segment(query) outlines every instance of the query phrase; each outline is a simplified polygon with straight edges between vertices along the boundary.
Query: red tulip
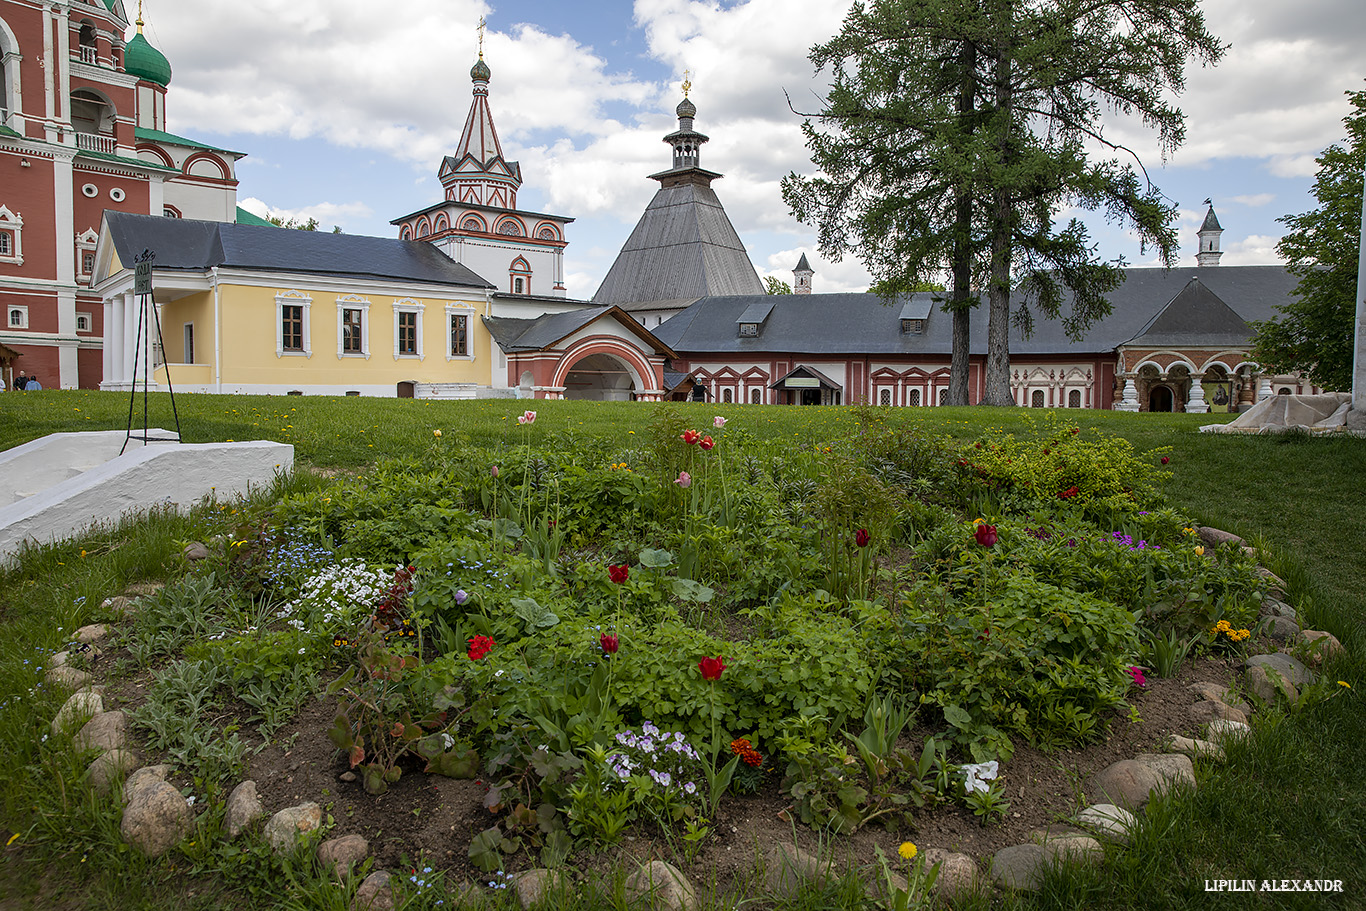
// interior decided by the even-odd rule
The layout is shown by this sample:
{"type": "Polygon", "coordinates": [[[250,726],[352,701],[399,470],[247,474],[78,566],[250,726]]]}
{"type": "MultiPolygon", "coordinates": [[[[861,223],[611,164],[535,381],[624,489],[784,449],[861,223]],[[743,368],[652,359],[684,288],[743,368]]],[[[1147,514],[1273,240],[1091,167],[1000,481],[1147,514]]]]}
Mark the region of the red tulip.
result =
{"type": "Polygon", "coordinates": [[[702,450],[711,450],[715,445],[711,436],[705,436],[699,441],[699,445],[702,450]]]}
{"type": "Polygon", "coordinates": [[[615,654],[619,648],[619,636],[605,633],[600,636],[600,645],[604,652],[608,654],[615,654]]]}
{"type": "Polygon", "coordinates": [[[609,577],[612,582],[618,584],[622,584],[627,581],[629,574],[629,566],[626,564],[609,565],[609,577]]]}
{"type": "Polygon", "coordinates": [[[1170,460],[1168,456],[1161,456],[1161,464],[1165,465],[1169,463],[1170,460]]]}
{"type": "Polygon", "coordinates": [[[991,547],[998,541],[998,534],[995,526],[983,523],[976,526],[974,533],[975,538],[978,544],[984,547],[991,547]]]}
{"type": "Polygon", "coordinates": [[[688,445],[693,445],[699,443],[700,435],[696,430],[687,430],[682,433],[680,438],[688,445]]]}
{"type": "Polygon", "coordinates": [[[855,543],[860,548],[865,547],[869,544],[870,538],[870,532],[865,528],[859,528],[855,534],[855,543]]]}
{"type": "Polygon", "coordinates": [[[710,657],[705,657],[699,661],[698,666],[701,673],[705,680],[712,682],[719,680],[726,666],[721,655],[714,658],[710,657]]]}

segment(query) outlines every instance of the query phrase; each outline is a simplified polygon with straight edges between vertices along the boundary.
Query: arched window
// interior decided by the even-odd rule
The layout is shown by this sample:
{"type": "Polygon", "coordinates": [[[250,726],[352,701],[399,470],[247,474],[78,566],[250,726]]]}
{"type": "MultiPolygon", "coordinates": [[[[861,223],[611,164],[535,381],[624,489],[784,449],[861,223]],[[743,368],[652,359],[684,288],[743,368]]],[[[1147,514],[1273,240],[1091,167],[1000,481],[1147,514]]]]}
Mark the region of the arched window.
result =
{"type": "Polygon", "coordinates": [[[911,389],[909,397],[909,405],[912,407],[919,407],[922,403],[921,389],[911,389]]]}
{"type": "Polygon", "coordinates": [[[407,240],[411,240],[413,236],[410,226],[404,225],[401,230],[400,239],[407,240]]]}
{"type": "Polygon", "coordinates": [[[1068,408],[1081,408],[1081,395],[1080,391],[1075,389],[1068,392],[1068,408]]]}
{"type": "Polygon", "coordinates": [[[524,232],[521,225],[517,220],[510,218],[506,218],[497,225],[497,234],[507,236],[522,236],[524,232]]]}
{"type": "Polygon", "coordinates": [[[890,406],[892,403],[892,397],[891,390],[887,388],[883,388],[879,394],[879,404],[883,406],[890,406]]]}
{"type": "Polygon", "coordinates": [[[423,238],[429,236],[430,232],[430,228],[425,219],[419,223],[417,233],[419,238],[423,238]]]}
{"type": "Polygon", "coordinates": [[[948,392],[947,388],[940,388],[938,396],[938,405],[942,407],[946,405],[948,392]]]}
{"type": "Polygon", "coordinates": [[[93,23],[89,20],[83,20],[78,33],[79,57],[82,63],[93,65],[97,64],[96,32],[93,23]]]}
{"type": "Polygon", "coordinates": [[[753,404],[762,404],[762,388],[756,387],[750,391],[750,402],[753,404]]]}
{"type": "Polygon", "coordinates": [[[723,390],[723,402],[728,403],[733,403],[733,391],[730,387],[723,390]]]}
{"type": "Polygon", "coordinates": [[[519,256],[514,259],[509,268],[510,281],[509,288],[513,294],[530,294],[532,273],[530,265],[525,258],[519,256]]]}
{"type": "Polygon", "coordinates": [[[548,225],[544,225],[538,229],[537,236],[541,239],[550,240],[554,241],[559,239],[557,233],[553,227],[548,225]]]}
{"type": "Polygon", "coordinates": [[[467,215],[463,220],[461,224],[462,230],[477,232],[486,232],[486,227],[482,219],[474,215],[467,215]]]}
{"type": "Polygon", "coordinates": [[[1030,407],[1035,408],[1041,408],[1045,407],[1045,395],[1043,391],[1036,389],[1031,394],[1030,407]]]}
{"type": "Polygon", "coordinates": [[[439,233],[448,229],[449,225],[446,216],[443,214],[437,217],[434,228],[434,232],[439,233]]]}

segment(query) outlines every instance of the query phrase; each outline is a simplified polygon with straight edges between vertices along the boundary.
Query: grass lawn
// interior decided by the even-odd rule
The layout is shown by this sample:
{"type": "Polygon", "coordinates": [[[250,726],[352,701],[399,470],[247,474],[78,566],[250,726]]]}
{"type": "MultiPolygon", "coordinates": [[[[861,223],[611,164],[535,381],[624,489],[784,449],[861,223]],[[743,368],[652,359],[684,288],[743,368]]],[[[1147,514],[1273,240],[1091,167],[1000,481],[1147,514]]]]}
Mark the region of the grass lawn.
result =
{"type": "MultiPolygon", "coordinates": [[[[1154,909],[1171,908],[1366,908],[1366,778],[1357,773],[1366,732],[1366,439],[1299,437],[1236,437],[1198,433],[1198,426],[1227,416],[1145,415],[1070,410],[1061,414],[1089,435],[1119,435],[1141,450],[1161,450],[1171,457],[1165,491],[1172,505],[1201,521],[1239,534],[1274,554],[1268,565],[1285,578],[1308,627],[1331,631],[1349,652],[1330,672],[1354,687],[1341,697],[1287,715],[1279,725],[1260,724],[1248,745],[1232,748],[1223,768],[1201,766],[1198,792],[1154,802],[1133,847],[1114,855],[1101,870],[1077,870],[1049,879],[1037,895],[991,898],[993,907],[1154,909]],[[1205,893],[1205,880],[1305,878],[1342,879],[1344,893],[1327,895],[1205,893]]],[[[89,621],[91,606],[134,580],[160,578],[197,527],[188,519],[166,516],[99,536],[98,557],[78,560],[79,543],[45,549],[0,580],[0,749],[11,759],[0,774],[0,839],[12,839],[0,862],[0,908],[216,907],[180,874],[187,868],[225,879],[256,908],[278,904],[257,880],[231,873],[205,855],[192,852],[152,862],[110,848],[121,841],[98,802],[62,787],[81,770],[35,747],[55,706],[31,693],[33,651],[59,645],[71,629],[89,621]],[[82,826],[91,850],[80,850],[82,826]]],[[[267,439],[294,444],[297,467],[363,471],[380,457],[416,455],[432,447],[433,431],[498,456],[521,447],[524,436],[515,419],[528,404],[541,414],[527,435],[532,446],[602,457],[642,447],[658,407],[642,404],[492,401],[454,402],[344,398],[183,395],[176,398],[184,441],[267,439]]],[[[813,408],[692,404],[672,406],[700,427],[721,413],[757,447],[776,453],[840,440],[876,421],[967,441],[1004,432],[1028,437],[1039,429],[1040,413],[1028,410],[813,408]]],[[[121,429],[128,418],[127,396],[78,390],[0,395],[0,451],[52,432],[121,429]]],[[[311,900],[301,905],[296,890],[277,900],[282,907],[343,907],[343,893],[319,880],[311,900]]],[[[858,907],[856,891],[807,895],[805,907],[858,907]]],[[[174,427],[166,397],[152,397],[151,425],[174,427]]],[[[595,888],[580,895],[574,907],[612,906],[616,902],[595,888]]]]}

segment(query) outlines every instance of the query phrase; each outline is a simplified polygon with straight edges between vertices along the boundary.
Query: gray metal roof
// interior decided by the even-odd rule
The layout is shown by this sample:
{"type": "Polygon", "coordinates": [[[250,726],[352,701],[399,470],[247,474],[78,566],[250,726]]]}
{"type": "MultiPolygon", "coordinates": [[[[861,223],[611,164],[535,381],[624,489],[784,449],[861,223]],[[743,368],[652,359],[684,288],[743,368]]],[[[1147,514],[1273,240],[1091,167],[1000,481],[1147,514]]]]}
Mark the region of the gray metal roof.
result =
{"type": "Polygon", "coordinates": [[[668,356],[676,356],[676,352],[651,332],[643,327],[628,313],[614,305],[590,307],[558,313],[552,313],[529,319],[484,316],[482,320],[499,346],[504,352],[525,351],[538,351],[551,346],[603,316],[612,315],[629,328],[649,346],[668,356]]]}
{"type": "Polygon", "coordinates": [[[658,190],[622,249],[592,300],[599,304],[618,304],[629,310],[647,302],[713,295],[762,294],[764,288],[714,190],[694,183],[683,183],[658,190]]]}
{"type": "Polygon", "coordinates": [[[254,270],[395,279],[484,289],[494,286],[463,265],[455,262],[430,243],[354,235],[111,212],[104,215],[120,261],[128,267],[145,248],[154,251],[156,269],[202,271],[217,266],[254,270]]]}
{"type": "Polygon", "coordinates": [[[1180,292],[1145,325],[1135,337],[1125,344],[1134,346],[1159,348],[1214,347],[1237,347],[1249,344],[1254,334],[1245,321],[1196,277],[1191,279],[1180,292]]]}
{"type": "Polygon", "coordinates": [[[797,264],[792,271],[796,272],[808,271],[815,272],[810,267],[805,253],[803,252],[801,255],[797,264]]]}
{"type": "Polygon", "coordinates": [[[750,303],[737,319],[737,323],[763,323],[769,316],[774,306],[772,295],[766,295],[764,299],[750,303]]]}
{"type": "MultiPolygon", "coordinates": [[[[952,315],[944,311],[935,294],[923,293],[886,300],[873,294],[749,295],[704,297],[652,331],[673,349],[689,354],[718,353],[733,355],[779,352],[794,356],[806,354],[848,354],[948,356],[952,350],[952,315]],[[745,309],[760,299],[774,302],[774,308],[757,337],[739,337],[736,322],[745,309]],[[900,332],[900,316],[907,303],[928,308],[924,334],[917,335],[900,332]]],[[[1093,324],[1080,341],[1068,340],[1061,321],[1036,318],[1034,335],[1026,340],[1012,324],[1010,341],[1012,355],[1108,352],[1136,337],[1179,294],[1196,270],[1186,269],[1132,268],[1124,270],[1125,279],[1111,295],[1112,313],[1093,324]]],[[[1276,306],[1289,303],[1298,281],[1281,266],[1219,266],[1200,269],[1200,283],[1219,297],[1242,323],[1273,317],[1276,306]]],[[[972,312],[971,353],[985,354],[988,316],[984,305],[972,312]]]]}
{"type": "Polygon", "coordinates": [[[1219,231],[1223,230],[1216,217],[1212,204],[1208,209],[1200,230],[1202,232],[1212,230],[1219,231]]]}

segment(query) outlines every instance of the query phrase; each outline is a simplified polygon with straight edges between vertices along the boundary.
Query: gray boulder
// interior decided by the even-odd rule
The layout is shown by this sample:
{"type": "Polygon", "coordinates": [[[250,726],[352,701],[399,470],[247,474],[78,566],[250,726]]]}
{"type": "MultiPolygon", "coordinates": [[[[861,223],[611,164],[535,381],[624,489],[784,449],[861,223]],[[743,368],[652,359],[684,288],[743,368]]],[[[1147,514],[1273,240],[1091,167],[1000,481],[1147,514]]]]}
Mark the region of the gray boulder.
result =
{"type": "Polygon", "coordinates": [[[959,902],[981,889],[980,871],[975,860],[969,855],[951,852],[941,848],[927,848],[922,853],[924,869],[928,871],[937,864],[939,868],[933,890],[939,897],[951,903],[959,902]]]}
{"type": "Polygon", "coordinates": [[[110,750],[123,749],[127,744],[127,718],[124,712],[118,710],[96,713],[73,737],[73,746],[79,750],[97,749],[102,750],[110,750]]]}
{"type": "Polygon", "coordinates": [[[92,677],[88,672],[66,665],[61,665],[48,668],[45,674],[46,681],[53,686],[74,692],[92,683],[92,677]]]}
{"type": "Polygon", "coordinates": [[[1137,825],[1137,819],[1131,812],[1112,804],[1095,804],[1084,809],[1076,818],[1077,825],[1099,837],[1122,844],[1127,844],[1130,838],[1130,831],[1137,825]]]}
{"type": "Polygon", "coordinates": [[[325,840],[318,848],[317,857],[320,864],[326,869],[330,869],[334,878],[338,880],[344,880],[354,866],[364,860],[369,855],[369,844],[365,838],[356,834],[325,840]]]}
{"type": "Polygon", "coordinates": [[[1027,843],[1001,849],[992,858],[990,872],[992,879],[1000,886],[1017,890],[1033,890],[1038,888],[1043,869],[1050,861],[1048,852],[1042,845],[1027,843]]]}
{"type": "Polygon", "coordinates": [[[74,637],[76,641],[84,643],[98,643],[109,637],[109,630],[106,625],[97,623],[84,626],[76,630],[74,637]]]}
{"type": "Polygon", "coordinates": [[[804,887],[823,881],[829,871],[829,864],[793,845],[777,844],[769,848],[765,854],[764,871],[765,894],[780,899],[793,899],[804,887]]]}
{"type": "Polygon", "coordinates": [[[665,862],[656,860],[644,865],[628,876],[625,885],[625,898],[628,905],[648,900],[648,907],[662,911],[694,911],[698,906],[695,890],[684,874],[676,868],[665,862]]]}
{"type": "Polygon", "coordinates": [[[1273,654],[1255,655],[1247,659],[1246,667],[1261,666],[1272,668],[1281,674],[1297,687],[1313,682],[1314,675],[1306,666],[1292,656],[1280,651],[1273,654]]]}
{"type": "Polygon", "coordinates": [[[129,803],[134,792],[144,784],[154,781],[166,782],[173,770],[169,764],[158,764],[141,768],[130,774],[124,783],[122,794],[122,802],[125,806],[129,803]]]}
{"type": "Polygon", "coordinates": [[[1244,540],[1240,537],[1231,533],[1210,527],[1198,526],[1196,530],[1198,535],[1206,545],[1216,547],[1222,544],[1229,544],[1244,545],[1244,540]]]}
{"type": "Polygon", "coordinates": [[[1143,807],[1154,793],[1162,793],[1179,784],[1195,785],[1194,769],[1189,757],[1178,754],[1140,754],[1133,759],[1118,761],[1093,775],[1087,790],[1094,798],[1107,798],[1110,803],[1134,809],[1143,807]]]}
{"type": "Polygon", "coordinates": [[[90,718],[104,711],[103,699],[99,693],[88,691],[79,691],[69,697],[58,712],[49,729],[54,737],[82,727],[90,718]]]}
{"type": "Polygon", "coordinates": [[[260,799],[255,782],[251,780],[245,780],[237,785],[229,795],[225,809],[224,826],[229,838],[236,838],[257,820],[265,816],[266,812],[260,799]]]}
{"type": "Polygon", "coordinates": [[[1299,625],[1295,620],[1279,616],[1275,616],[1267,619],[1264,629],[1269,637],[1280,642],[1289,642],[1298,640],[1301,630],[1299,625]]]}
{"type": "Polygon", "coordinates": [[[1245,678],[1249,688],[1256,698],[1266,703],[1274,704],[1282,700],[1293,704],[1298,701],[1299,695],[1296,687],[1287,676],[1275,668],[1267,665],[1252,665],[1245,670],[1245,678]]]}
{"type": "Polygon", "coordinates": [[[124,839],[149,857],[160,856],[187,836],[193,827],[193,817],[187,801],[172,784],[154,780],[145,782],[133,791],[123,814],[120,828],[124,839]]]}
{"type": "Polygon", "coordinates": [[[1219,719],[1234,720],[1246,723],[1248,718],[1243,712],[1222,702],[1206,700],[1194,704],[1188,710],[1188,716],[1192,724],[1199,726],[1219,719]]]}
{"type": "Polygon", "coordinates": [[[299,836],[318,829],[322,821],[321,807],[315,802],[308,802],[300,805],[283,809],[270,818],[265,827],[264,836],[276,854],[291,854],[297,849],[299,836]]]}
{"type": "Polygon", "coordinates": [[[1298,639],[1310,665],[1318,666],[1326,660],[1332,660],[1344,654],[1345,650],[1338,639],[1329,632],[1316,630],[1303,630],[1299,635],[1298,639]]]}
{"type": "Polygon", "coordinates": [[[1178,735],[1171,738],[1171,750],[1188,756],[1193,759],[1205,758],[1221,762],[1225,759],[1222,748],[1217,745],[1204,740],[1193,739],[1178,735]]]}
{"type": "Polygon", "coordinates": [[[525,871],[514,876],[512,884],[520,906],[524,909],[530,909],[550,899],[562,885],[562,876],[556,871],[540,868],[525,871]]]}
{"type": "Polygon", "coordinates": [[[119,781],[138,767],[138,757],[130,751],[119,749],[111,749],[95,758],[87,768],[88,781],[99,794],[108,794],[119,781]]]}
{"type": "Polygon", "coordinates": [[[350,906],[351,911],[393,911],[395,906],[390,873],[380,870],[368,875],[357,890],[350,906]]]}
{"type": "Polygon", "coordinates": [[[1221,744],[1231,740],[1244,738],[1250,734],[1251,730],[1250,726],[1231,721],[1214,721],[1209,724],[1207,731],[1207,738],[1216,744],[1221,744]]]}
{"type": "Polygon", "coordinates": [[[197,541],[185,544],[182,553],[187,560],[191,562],[198,562],[207,559],[211,556],[211,552],[206,545],[197,541]]]}

